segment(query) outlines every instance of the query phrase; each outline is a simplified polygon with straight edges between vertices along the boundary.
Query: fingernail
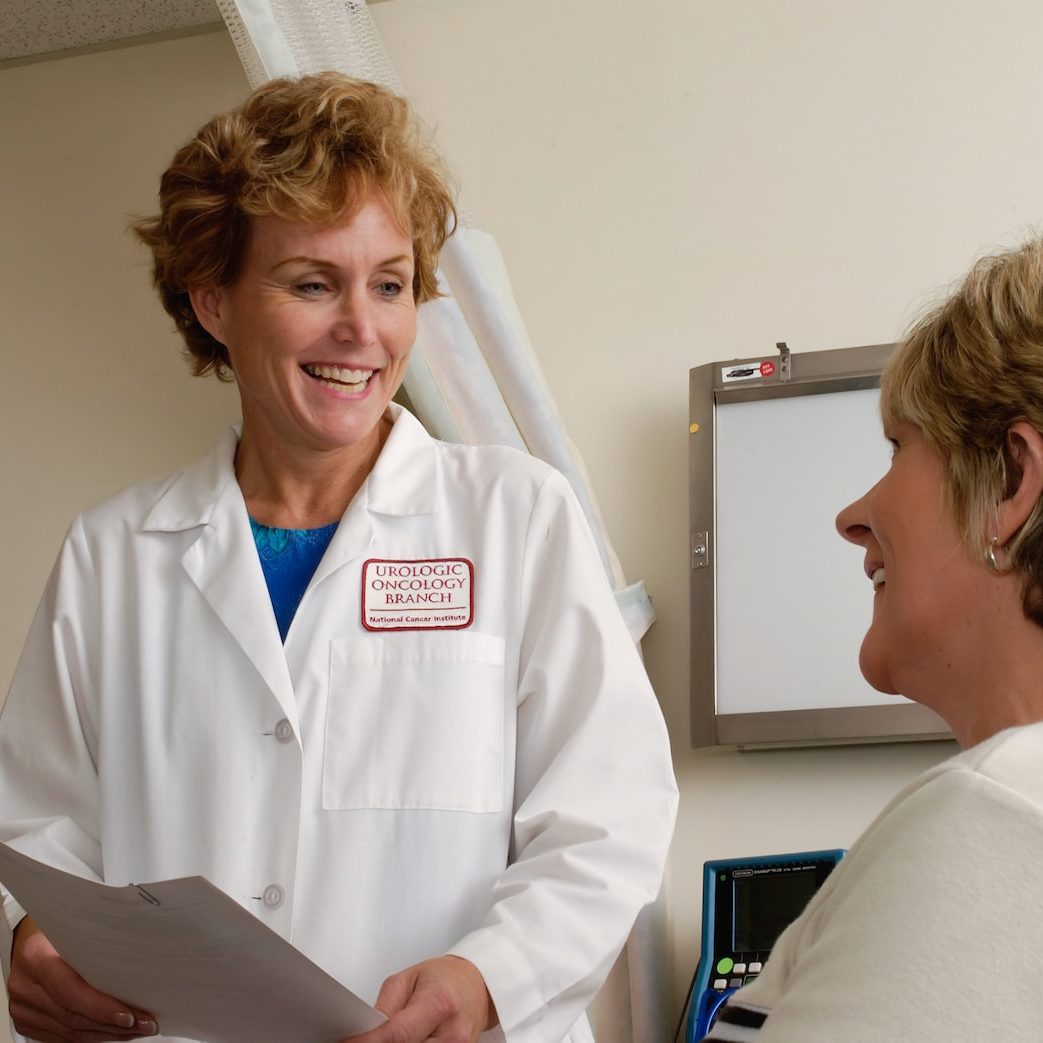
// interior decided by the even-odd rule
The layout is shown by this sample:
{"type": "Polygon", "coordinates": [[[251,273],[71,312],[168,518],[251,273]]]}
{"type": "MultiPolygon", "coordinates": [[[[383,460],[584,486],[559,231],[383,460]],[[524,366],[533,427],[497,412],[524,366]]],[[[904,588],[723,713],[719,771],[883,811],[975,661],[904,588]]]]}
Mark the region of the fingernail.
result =
{"type": "Polygon", "coordinates": [[[158,1035],[158,1026],[155,1020],[150,1019],[138,1018],[134,1025],[135,1029],[145,1035],[158,1035]]]}
{"type": "Polygon", "coordinates": [[[132,1013],[124,1011],[118,1011],[115,1015],[113,1020],[114,1024],[122,1028],[133,1028],[136,1022],[136,1018],[132,1013]]]}

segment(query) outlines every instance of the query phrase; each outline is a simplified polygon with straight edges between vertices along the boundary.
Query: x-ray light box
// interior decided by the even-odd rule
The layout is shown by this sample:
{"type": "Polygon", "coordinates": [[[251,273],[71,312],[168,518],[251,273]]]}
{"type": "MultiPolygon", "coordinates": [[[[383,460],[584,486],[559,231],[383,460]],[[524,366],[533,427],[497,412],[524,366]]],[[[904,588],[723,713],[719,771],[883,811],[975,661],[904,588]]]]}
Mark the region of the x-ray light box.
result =
{"type": "Polygon", "coordinates": [[[879,375],[893,344],[795,354],[780,345],[780,355],[707,364],[690,370],[691,694],[693,745],[764,746],[870,742],[951,737],[946,725],[932,712],[901,697],[879,694],[864,681],[858,669],[858,651],[872,613],[873,588],[863,571],[863,551],[840,538],[833,525],[837,512],[876,482],[888,468],[889,450],[878,417],[879,375]]]}

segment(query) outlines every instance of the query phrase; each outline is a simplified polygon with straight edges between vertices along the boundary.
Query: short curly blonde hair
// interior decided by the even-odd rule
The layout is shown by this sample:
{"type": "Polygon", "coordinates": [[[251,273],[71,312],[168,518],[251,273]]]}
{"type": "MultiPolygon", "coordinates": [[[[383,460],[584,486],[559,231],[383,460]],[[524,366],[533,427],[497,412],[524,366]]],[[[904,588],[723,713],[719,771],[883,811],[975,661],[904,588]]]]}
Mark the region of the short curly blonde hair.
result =
{"type": "MultiPolygon", "coordinates": [[[[1016,249],[978,260],[952,295],[918,321],[900,343],[884,370],[881,388],[881,414],[886,427],[902,420],[914,424],[945,461],[949,504],[968,550],[977,556],[984,554],[991,521],[998,504],[1016,489],[1022,475],[1007,438],[1011,425],[1024,420],[1043,433],[1043,239],[1034,239],[1016,249]]],[[[1025,615],[1043,627],[1043,500],[1005,548],[1011,564],[1023,577],[1025,615]]]]}
{"type": "Polygon", "coordinates": [[[238,108],[209,120],[177,153],[160,181],[160,214],[132,223],[133,232],[152,250],[154,281],[164,306],[184,338],[191,367],[197,376],[213,372],[222,380],[232,379],[228,351],[198,323],[189,299],[189,288],[201,284],[231,285],[239,275],[253,217],[270,215],[323,226],[356,212],[375,189],[385,196],[399,225],[412,238],[415,267],[413,294],[417,304],[438,296],[436,269],[440,250],[456,226],[457,216],[446,168],[429,145],[408,103],[389,89],[332,72],[272,80],[253,92],[238,108]]]}

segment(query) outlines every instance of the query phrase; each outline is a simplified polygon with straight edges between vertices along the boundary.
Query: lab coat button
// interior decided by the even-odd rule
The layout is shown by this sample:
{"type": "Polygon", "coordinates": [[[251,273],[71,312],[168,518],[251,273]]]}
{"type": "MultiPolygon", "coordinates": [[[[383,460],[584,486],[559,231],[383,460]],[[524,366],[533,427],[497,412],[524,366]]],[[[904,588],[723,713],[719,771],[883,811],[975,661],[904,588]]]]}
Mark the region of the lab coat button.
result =
{"type": "Polygon", "coordinates": [[[284,897],[284,891],[279,885],[271,884],[266,887],[263,892],[262,899],[265,906],[271,909],[277,908],[282,904],[284,897]]]}
{"type": "Polygon", "coordinates": [[[293,740],[294,736],[293,727],[287,719],[282,719],[275,725],[274,734],[277,740],[281,743],[287,743],[293,740]]]}

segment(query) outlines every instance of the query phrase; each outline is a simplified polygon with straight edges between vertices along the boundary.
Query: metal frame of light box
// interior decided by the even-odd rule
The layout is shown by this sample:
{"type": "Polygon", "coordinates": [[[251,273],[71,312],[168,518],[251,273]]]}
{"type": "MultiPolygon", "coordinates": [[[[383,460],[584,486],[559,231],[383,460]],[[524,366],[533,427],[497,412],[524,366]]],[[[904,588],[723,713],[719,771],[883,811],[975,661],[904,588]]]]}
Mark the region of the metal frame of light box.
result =
{"type": "Polygon", "coordinates": [[[752,748],[946,739],[953,737],[941,719],[929,709],[913,703],[722,714],[717,711],[716,604],[716,417],[717,405],[879,387],[882,367],[895,345],[883,344],[793,354],[781,343],[776,354],[708,363],[690,370],[689,510],[690,524],[690,656],[691,742],[693,747],[720,745],[752,748]],[[772,372],[753,381],[724,382],[721,377],[723,369],[759,365],[770,362],[772,372]]]}

